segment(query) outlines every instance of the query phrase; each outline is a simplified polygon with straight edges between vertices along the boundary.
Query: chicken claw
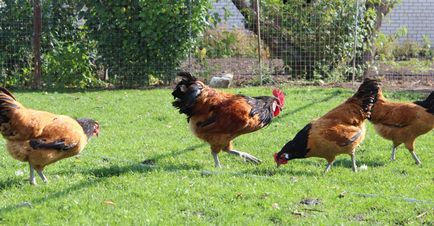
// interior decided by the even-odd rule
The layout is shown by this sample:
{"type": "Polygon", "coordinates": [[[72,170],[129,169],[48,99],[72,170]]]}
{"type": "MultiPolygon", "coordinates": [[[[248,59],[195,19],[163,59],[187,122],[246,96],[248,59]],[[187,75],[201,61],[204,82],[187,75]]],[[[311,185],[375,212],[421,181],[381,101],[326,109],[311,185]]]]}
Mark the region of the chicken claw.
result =
{"type": "Polygon", "coordinates": [[[255,164],[258,164],[262,162],[262,161],[254,156],[247,153],[234,150],[230,150],[229,152],[228,150],[228,153],[237,155],[244,159],[246,161],[251,162],[255,164]]]}

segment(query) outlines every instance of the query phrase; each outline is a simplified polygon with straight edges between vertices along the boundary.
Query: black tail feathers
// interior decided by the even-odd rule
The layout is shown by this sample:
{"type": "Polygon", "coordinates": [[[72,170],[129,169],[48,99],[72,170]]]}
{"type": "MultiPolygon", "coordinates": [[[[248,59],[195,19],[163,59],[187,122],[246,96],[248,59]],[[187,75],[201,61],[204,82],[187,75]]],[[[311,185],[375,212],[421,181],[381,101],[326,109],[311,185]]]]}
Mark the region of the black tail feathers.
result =
{"type": "Polygon", "coordinates": [[[434,114],[434,91],[432,91],[428,97],[425,100],[421,101],[415,101],[414,103],[421,106],[422,107],[426,108],[428,113],[434,114]]]}
{"type": "Polygon", "coordinates": [[[0,124],[2,123],[6,123],[8,122],[10,118],[9,114],[11,109],[18,109],[19,107],[17,104],[15,97],[5,88],[4,87],[0,87],[0,124]]]}
{"type": "Polygon", "coordinates": [[[374,79],[365,78],[363,82],[360,86],[356,93],[355,92],[354,97],[356,97],[362,100],[362,102],[361,106],[364,112],[369,114],[372,108],[373,104],[377,101],[377,97],[380,90],[380,84],[378,80],[374,79]]]}
{"type": "Polygon", "coordinates": [[[16,100],[12,93],[10,93],[10,91],[3,87],[0,87],[0,92],[5,94],[10,97],[14,100],[16,100]]]}

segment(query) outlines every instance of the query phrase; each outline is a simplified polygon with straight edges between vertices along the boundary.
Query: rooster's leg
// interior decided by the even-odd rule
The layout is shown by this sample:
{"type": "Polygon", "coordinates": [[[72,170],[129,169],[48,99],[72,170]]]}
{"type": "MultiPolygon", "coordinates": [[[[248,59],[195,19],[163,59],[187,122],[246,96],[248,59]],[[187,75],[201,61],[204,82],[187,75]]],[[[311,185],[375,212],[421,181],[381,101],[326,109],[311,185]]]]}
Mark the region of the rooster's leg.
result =
{"type": "Polygon", "coordinates": [[[395,159],[396,148],[394,144],[392,147],[391,159],[390,157],[391,161],[392,161],[396,160],[395,159]]]}
{"type": "Polygon", "coordinates": [[[325,170],[324,173],[325,175],[328,171],[329,173],[329,169],[330,170],[332,166],[334,161],[329,161],[331,162],[328,162],[325,170]]]}
{"type": "Polygon", "coordinates": [[[44,174],[43,174],[42,170],[37,170],[37,172],[40,177],[44,183],[48,183],[48,181],[44,174]]]}
{"type": "Polygon", "coordinates": [[[30,184],[35,185],[36,185],[36,181],[34,173],[34,167],[29,163],[30,172],[30,176],[29,180],[30,184]]]}
{"type": "Polygon", "coordinates": [[[393,141],[392,150],[391,157],[391,161],[394,161],[395,160],[395,156],[397,148],[401,143],[395,142],[397,141],[393,141]]]}
{"type": "Polygon", "coordinates": [[[418,166],[419,164],[420,166],[421,162],[420,159],[418,157],[414,151],[415,150],[410,150],[410,154],[411,153],[413,158],[418,166]]]}
{"type": "Polygon", "coordinates": [[[220,162],[218,157],[218,153],[216,152],[212,152],[212,155],[214,159],[216,169],[217,168],[221,168],[220,162]]]}
{"type": "Polygon", "coordinates": [[[352,168],[353,172],[357,172],[357,167],[356,162],[355,153],[354,151],[351,155],[352,164],[352,168]]]}
{"type": "Polygon", "coordinates": [[[247,161],[257,164],[261,163],[261,160],[252,155],[248,154],[249,153],[242,152],[235,150],[228,150],[227,152],[231,154],[234,154],[239,156],[245,160],[246,161],[247,161]]]}
{"type": "Polygon", "coordinates": [[[413,141],[405,143],[406,148],[410,151],[411,154],[417,165],[420,165],[421,163],[420,159],[419,159],[414,150],[414,139],[413,141]]]}

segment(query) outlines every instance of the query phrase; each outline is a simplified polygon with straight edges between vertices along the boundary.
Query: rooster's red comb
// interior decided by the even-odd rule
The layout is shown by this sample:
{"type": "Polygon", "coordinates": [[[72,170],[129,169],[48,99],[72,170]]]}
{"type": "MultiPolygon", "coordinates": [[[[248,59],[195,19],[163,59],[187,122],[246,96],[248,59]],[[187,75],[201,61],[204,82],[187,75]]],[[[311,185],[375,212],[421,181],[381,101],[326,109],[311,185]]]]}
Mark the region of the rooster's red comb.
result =
{"type": "Polygon", "coordinates": [[[279,89],[274,89],[272,92],[273,96],[274,96],[279,99],[280,105],[282,108],[284,105],[285,96],[284,93],[279,89]]]}
{"type": "Polygon", "coordinates": [[[281,165],[282,164],[287,164],[288,162],[289,161],[285,158],[280,157],[279,159],[278,153],[274,153],[273,158],[274,156],[274,161],[276,162],[277,166],[281,165]]]}

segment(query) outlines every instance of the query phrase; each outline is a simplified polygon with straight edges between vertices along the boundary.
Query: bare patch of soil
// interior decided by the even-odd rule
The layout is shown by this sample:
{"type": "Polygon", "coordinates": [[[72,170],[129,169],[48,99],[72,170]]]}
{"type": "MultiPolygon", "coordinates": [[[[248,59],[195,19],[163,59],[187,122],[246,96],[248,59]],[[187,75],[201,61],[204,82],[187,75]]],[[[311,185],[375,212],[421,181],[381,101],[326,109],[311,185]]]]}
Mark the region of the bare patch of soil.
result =
{"type": "MultiPolygon", "coordinates": [[[[199,62],[194,59],[185,62],[180,69],[192,72],[193,74],[206,82],[210,80],[212,76],[219,75],[226,73],[231,73],[235,76],[232,83],[232,87],[254,86],[259,85],[258,60],[250,58],[221,58],[217,59],[206,59],[202,62],[199,62]]],[[[398,91],[415,91],[428,92],[434,90],[434,64],[432,71],[420,73],[411,72],[405,68],[401,68],[400,71],[394,71],[386,65],[382,65],[380,70],[375,73],[370,73],[369,77],[374,77],[380,79],[385,90],[398,91]]],[[[289,76],[284,74],[284,64],[282,60],[278,59],[273,60],[265,60],[263,63],[264,67],[262,70],[264,75],[265,85],[269,85],[273,86],[283,84],[287,84],[297,86],[341,87],[346,88],[357,88],[361,82],[353,82],[325,83],[321,81],[316,81],[294,80],[289,76]]]]}

